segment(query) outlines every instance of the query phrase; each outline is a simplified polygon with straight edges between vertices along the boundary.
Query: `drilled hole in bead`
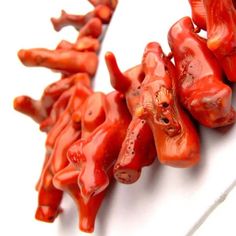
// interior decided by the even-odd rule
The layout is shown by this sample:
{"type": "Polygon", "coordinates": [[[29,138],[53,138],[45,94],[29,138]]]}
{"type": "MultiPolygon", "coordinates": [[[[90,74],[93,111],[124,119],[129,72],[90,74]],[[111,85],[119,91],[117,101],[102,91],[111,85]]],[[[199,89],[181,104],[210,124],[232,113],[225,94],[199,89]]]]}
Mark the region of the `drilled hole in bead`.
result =
{"type": "Polygon", "coordinates": [[[167,118],[161,118],[161,122],[166,123],[164,124],[168,124],[169,123],[169,119],[167,118]]]}
{"type": "Polygon", "coordinates": [[[167,108],[169,105],[167,102],[163,102],[162,105],[163,108],[167,108]]]}
{"type": "Polygon", "coordinates": [[[90,117],[92,115],[92,111],[89,111],[88,114],[90,117]]]}

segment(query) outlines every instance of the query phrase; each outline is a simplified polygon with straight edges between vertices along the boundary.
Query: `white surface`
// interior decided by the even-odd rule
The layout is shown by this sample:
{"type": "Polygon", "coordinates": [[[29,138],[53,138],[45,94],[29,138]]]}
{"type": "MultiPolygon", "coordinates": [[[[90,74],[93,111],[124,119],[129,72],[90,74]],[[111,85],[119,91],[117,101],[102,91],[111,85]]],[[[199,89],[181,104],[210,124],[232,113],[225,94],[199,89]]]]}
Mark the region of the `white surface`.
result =
{"type": "MultiPolygon", "coordinates": [[[[1,30],[0,51],[1,78],[0,95],[0,112],[1,116],[0,129],[1,150],[0,181],[2,189],[0,197],[0,235],[38,235],[63,236],[86,235],[77,230],[77,217],[72,201],[67,197],[63,202],[65,212],[52,225],[34,221],[34,213],[37,202],[37,194],[33,189],[40,173],[44,154],[44,134],[40,133],[36,124],[28,118],[14,111],[12,107],[12,101],[15,96],[25,94],[38,98],[46,85],[58,79],[57,75],[45,69],[23,67],[17,58],[16,53],[20,48],[41,47],[54,48],[61,39],[69,39],[74,40],[77,34],[72,28],[66,28],[60,33],[54,32],[48,18],[60,15],[60,10],[64,9],[72,13],[80,13],[85,8],[81,5],[86,0],[77,0],[31,1],[25,0],[17,1],[10,0],[0,3],[1,30]]],[[[223,134],[213,130],[201,129],[202,147],[202,160],[200,165],[195,168],[186,170],[160,166],[156,163],[150,168],[145,169],[138,183],[128,186],[117,184],[104,202],[98,216],[94,236],[137,236],[146,235],[179,236],[189,235],[197,224],[206,218],[206,214],[222,200],[222,194],[228,191],[236,181],[236,144],[236,125],[231,130],[223,134]]],[[[109,80],[103,59],[104,52],[111,49],[117,56],[119,65],[124,70],[140,62],[145,45],[150,41],[159,41],[167,53],[169,51],[166,40],[166,35],[169,28],[180,17],[191,14],[187,1],[169,0],[160,2],[158,7],[155,0],[120,0],[119,6],[110,25],[102,46],[100,67],[96,79],[96,89],[110,91],[109,80]]],[[[200,236],[217,235],[236,235],[236,227],[232,220],[236,218],[236,196],[235,189],[233,194],[211,215],[194,235],[200,236]]]]}

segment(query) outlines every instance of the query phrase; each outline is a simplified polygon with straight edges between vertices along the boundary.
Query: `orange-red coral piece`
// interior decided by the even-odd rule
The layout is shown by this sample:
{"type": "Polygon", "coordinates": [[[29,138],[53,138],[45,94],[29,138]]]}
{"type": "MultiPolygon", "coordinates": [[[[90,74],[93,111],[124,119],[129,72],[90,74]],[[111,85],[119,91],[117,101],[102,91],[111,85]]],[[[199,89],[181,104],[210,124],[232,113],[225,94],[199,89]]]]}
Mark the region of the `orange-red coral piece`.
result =
{"type": "Polygon", "coordinates": [[[191,167],[198,163],[200,156],[200,147],[198,134],[194,126],[187,115],[180,106],[175,93],[176,89],[174,79],[176,75],[174,66],[164,54],[159,44],[154,42],[147,44],[143,57],[143,62],[142,62],[145,78],[141,85],[141,102],[140,106],[136,111],[137,116],[144,118],[151,127],[155,142],[156,145],[157,155],[161,163],[175,167],[191,167]]]}
{"type": "Polygon", "coordinates": [[[142,167],[152,164],[156,155],[154,142],[152,133],[150,128],[146,121],[135,116],[135,111],[139,104],[140,100],[140,90],[141,84],[144,78],[144,74],[141,65],[136,66],[128,70],[123,74],[119,69],[114,55],[109,51],[106,55],[106,63],[110,74],[110,78],[112,86],[116,89],[121,92],[125,95],[127,105],[130,112],[132,116],[132,120],[128,128],[125,139],[123,142],[119,155],[114,167],[114,175],[116,179],[120,182],[128,184],[134,183],[140,176],[142,167]]]}
{"type": "Polygon", "coordinates": [[[58,71],[65,74],[69,74],[81,72],[87,73],[92,76],[95,74],[97,68],[98,62],[98,58],[95,52],[79,52],[74,50],[70,50],[60,49],[52,50],[41,48],[35,48],[33,49],[21,50],[18,52],[18,56],[21,61],[25,66],[33,67],[46,67],[55,71],[58,71]]]}
{"type": "Polygon", "coordinates": [[[236,117],[235,112],[231,105],[232,91],[230,87],[223,83],[223,75],[219,63],[211,51],[207,48],[206,40],[197,35],[194,31],[194,28],[191,19],[188,17],[184,17],[174,24],[169,31],[168,40],[175,60],[176,68],[178,75],[176,82],[177,84],[177,92],[182,103],[185,107],[199,123],[208,127],[213,128],[225,126],[233,123],[236,117]]]}
{"type": "MultiPolygon", "coordinates": [[[[79,185],[82,197],[87,201],[93,196],[98,194],[105,190],[109,183],[108,170],[114,165],[120,150],[123,141],[125,137],[126,131],[130,121],[130,115],[127,109],[123,96],[117,92],[112,92],[107,95],[103,95],[103,103],[105,114],[105,121],[95,129],[87,138],[81,139],[73,145],[71,147],[68,152],[68,156],[71,162],[75,164],[80,171],[80,174],[78,178],[78,185],[79,185]]],[[[89,115],[85,122],[87,123],[90,120],[89,115]]]]}

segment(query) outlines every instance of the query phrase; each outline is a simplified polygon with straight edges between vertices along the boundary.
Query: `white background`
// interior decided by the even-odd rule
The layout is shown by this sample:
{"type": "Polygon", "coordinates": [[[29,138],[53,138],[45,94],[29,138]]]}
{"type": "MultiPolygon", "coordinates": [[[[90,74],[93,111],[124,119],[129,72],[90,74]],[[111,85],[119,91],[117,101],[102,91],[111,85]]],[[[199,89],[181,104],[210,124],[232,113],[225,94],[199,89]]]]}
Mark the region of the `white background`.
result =
{"type": "MultiPolygon", "coordinates": [[[[0,3],[0,22],[1,26],[0,51],[1,84],[0,89],[0,137],[1,145],[0,184],[1,188],[0,201],[0,235],[36,235],[64,236],[85,235],[77,229],[77,216],[72,202],[67,196],[63,204],[65,211],[53,224],[47,224],[34,220],[34,214],[37,204],[37,194],[33,189],[40,173],[44,155],[44,145],[45,135],[39,132],[37,125],[27,117],[14,111],[12,107],[12,101],[15,96],[24,94],[39,98],[45,86],[59,78],[59,76],[46,69],[24,67],[19,61],[16,54],[19,49],[37,47],[54,48],[61,39],[67,39],[73,42],[78,33],[70,27],[59,33],[54,32],[49,19],[53,16],[59,16],[60,10],[64,9],[71,13],[82,13],[89,9],[86,0],[47,0],[34,1],[24,0],[18,1],[8,0],[0,3]]],[[[131,186],[117,184],[104,202],[98,216],[94,236],[134,236],[145,235],[178,236],[191,235],[200,222],[206,220],[200,228],[194,235],[200,236],[217,235],[236,235],[236,191],[234,190],[229,196],[207,219],[206,215],[220,203],[235,184],[236,178],[236,126],[224,134],[208,129],[201,129],[202,148],[202,163],[194,169],[184,170],[160,166],[156,163],[151,167],[146,169],[138,183],[131,186]]],[[[170,26],[181,17],[190,14],[190,9],[187,0],[168,0],[164,1],[146,0],[121,0],[104,39],[101,55],[101,61],[95,84],[97,90],[110,91],[109,80],[103,59],[104,51],[111,50],[116,53],[120,67],[124,70],[140,62],[145,45],[150,41],[159,41],[168,54],[169,49],[166,40],[166,35],[170,26]]]]}

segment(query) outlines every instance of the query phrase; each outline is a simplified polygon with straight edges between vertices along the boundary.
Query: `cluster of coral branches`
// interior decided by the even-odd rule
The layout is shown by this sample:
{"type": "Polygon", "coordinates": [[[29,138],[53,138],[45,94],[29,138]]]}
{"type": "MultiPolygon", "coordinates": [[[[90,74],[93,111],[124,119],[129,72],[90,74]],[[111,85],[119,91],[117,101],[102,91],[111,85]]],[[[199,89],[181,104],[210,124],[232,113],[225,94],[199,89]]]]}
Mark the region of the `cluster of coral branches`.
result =
{"type": "Polygon", "coordinates": [[[14,104],[15,109],[33,118],[40,126],[40,130],[47,134],[46,143],[46,153],[41,175],[36,187],[38,194],[38,207],[36,211],[36,219],[52,223],[61,211],[60,205],[64,191],[70,194],[78,208],[80,230],[91,233],[94,229],[95,218],[107,191],[113,179],[126,184],[134,183],[140,176],[142,168],[152,164],[156,157],[161,164],[177,167],[192,167],[200,161],[200,142],[196,125],[197,123],[210,128],[229,126],[235,122],[236,113],[231,104],[232,91],[229,85],[224,82],[226,78],[232,82],[236,81],[236,19],[235,1],[229,0],[189,0],[192,11],[192,18],[185,17],[177,21],[170,29],[168,33],[168,41],[172,52],[166,55],[158,42],[151,42],[146,45],[140,64],[133,67],[124,72],[120,71],[115,57],[111,52],[107,52],[105,58],[110,77],[111,83],[115,91],[105,94],[101,92],[94,92],[91,86],[91,81],[97,69],[98,61],[98,54],[104,24],[108,24],[117,4],[117,0],[88,0],[95,8],[85,15],[71,15],[63,11],[58,19],[52,18],[53,26],[57,31],[68,25],[73,25],[80,33],[75,43],[64,41],[60,42],[54,50],[38,48],[19,51],[18,55],[22,63],[27,66],[43,66],[62,74],[61,79],[49,85],[44,91],[40,99],[36,100],[26,96],[20,96],[15,99],[14,104]],[[202,30],[207,31],[207,39],[203,38],[197,34],[202,30]]]}

